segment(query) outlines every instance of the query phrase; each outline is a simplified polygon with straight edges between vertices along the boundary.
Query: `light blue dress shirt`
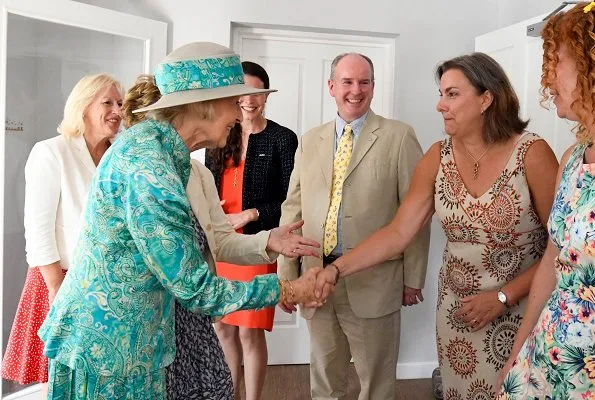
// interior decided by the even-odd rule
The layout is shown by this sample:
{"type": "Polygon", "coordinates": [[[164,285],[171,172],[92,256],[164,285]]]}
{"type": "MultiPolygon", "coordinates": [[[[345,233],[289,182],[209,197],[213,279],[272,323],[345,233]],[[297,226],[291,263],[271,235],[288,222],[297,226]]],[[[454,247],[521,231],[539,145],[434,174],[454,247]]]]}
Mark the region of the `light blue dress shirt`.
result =
{"type": "MultiPolygon", "coordinates": [[[[357,119],[348,124],[352,127],[353,136],[352,151],[358,139],[364,124],[369,112],[367,112],[357,119]]],[[[337,228],[337,245],[331,253],[334,256],[339,256],[343,254],[342,241],[342,230],[341,226],[342,208],[342,203],[338,211],[337,228]]],[[[348,123],[337,114],[336,118],[334,152],[336,153],[337,146],[345,127],[348,123]]]]}

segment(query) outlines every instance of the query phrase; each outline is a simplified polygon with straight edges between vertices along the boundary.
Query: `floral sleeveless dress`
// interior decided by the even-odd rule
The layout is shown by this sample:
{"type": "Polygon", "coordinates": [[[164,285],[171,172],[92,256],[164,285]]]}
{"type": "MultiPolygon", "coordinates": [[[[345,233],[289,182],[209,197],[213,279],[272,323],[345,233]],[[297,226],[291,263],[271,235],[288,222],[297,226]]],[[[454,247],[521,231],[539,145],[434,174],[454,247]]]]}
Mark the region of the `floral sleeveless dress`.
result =
{"type": "Polygon", "coordinates": [[[541,257],[545,249],[547,233],[540,221],[533,205],[524,170],[524,157],[531,144],[541,139],[535,134],[525,132],[519,138],[503,171],[491,188],[478,198],[474,198],[467,190],[456,166],[451,139],[443,140],[441,147],[441,164],[436,178],[435,199],[436,213],[448,238],[439,275],[439,287],[437,309],[437,338],[438,356],[443,382],[444,400],[493,400],[498,390],[496,383],[498,373],[507,360],[524,310],[524,303],[507,308],[506,313],[477,332],[470,332],[463,321],[455,317],[455,313],[462,305],[459,299],[485,291],[497,290],[531,266],[541,257]]]}
{"type": "Polygon", "coordinates": [[[595,399],[595,164],[584,164],[583,159],[587,145],[576,145],[564,169],[548,223],[550,238],[561,251],[554,264],[557,278],[557,286],[544,308],[536,325],[521,350],[513,366],[506,377],[498,399],[517,400],[550,399],[554,400],[581,399],[595,399]]]}

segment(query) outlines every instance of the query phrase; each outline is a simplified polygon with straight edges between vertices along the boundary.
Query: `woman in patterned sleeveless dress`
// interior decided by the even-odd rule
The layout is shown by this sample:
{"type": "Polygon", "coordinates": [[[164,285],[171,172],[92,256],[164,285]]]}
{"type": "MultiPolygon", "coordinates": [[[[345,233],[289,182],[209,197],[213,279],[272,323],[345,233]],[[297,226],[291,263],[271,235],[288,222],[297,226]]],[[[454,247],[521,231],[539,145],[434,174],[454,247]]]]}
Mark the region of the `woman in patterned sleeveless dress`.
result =
{"type": "Polygon", "coordinates": [[[595,160],[595,150],[592,146],[595,129],[595,81],[592,77],[595,73],[595,62],[593,30],[595,23],[595,3],[579,4],[569,11],[551,17],[542,31],[544,52],[542,82],[545,100],[552,96],[559,117],[578,122],[578,144],[568,149],[562,158],[557,191],[548,224],[550,237],[546,251],[533,283],[524,319],[518,332],[509,360],[502,371],[503,382],[498,399],[504,400],[551,399],[595,399],[595,160]]]}
{"type": "Polygon", "coordinates": [[[436,109],[442,114],[448,139],[435,143],[420,161],[407,196],[390,225],[377,232],[355,249],[335,262],[342,277],[399,255],[435,212],[439,218],[447,237],[447,242],[440,274],[437,313],[437,344],[443,382],[444,399],[489,400],[495,398],[498,372],[507,360],[523,311],[523,299],[528,293],[535,270],[545,248],[546,233],[545,226],[553,198],[557,161],[549,146],[535,134],[524,131],[527,122],[520,120],[518,100],[502,68],[490,57],[480,52],[445,61],[437,68],[441,97],[436,109]]]}

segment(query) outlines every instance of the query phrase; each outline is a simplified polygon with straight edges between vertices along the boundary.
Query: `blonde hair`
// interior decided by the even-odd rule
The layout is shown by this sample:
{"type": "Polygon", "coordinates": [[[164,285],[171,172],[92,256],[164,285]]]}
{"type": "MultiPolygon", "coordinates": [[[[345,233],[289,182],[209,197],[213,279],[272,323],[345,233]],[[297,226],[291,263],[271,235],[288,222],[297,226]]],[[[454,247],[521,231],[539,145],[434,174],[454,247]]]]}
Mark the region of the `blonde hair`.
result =
{"type": "Polygon", "coordinates": [[[135,83],[126,94],[122,108],[122,115],[124,126],[128,128],[148,118],[151,118],[158,121],[165,121],[171,124],[175,118],[182,117],[188,113],[196,113],[204,120],[213,120],[215,116],[213,100],[191,103],[139,113],[133,113],[134,110],[148,106],[154,103],[160,99],[161,95],[152,75],[143,74],[138,77],[135,83]]]}
{"type": "Polygon", "coordinates": [[[159,89],[155,86],[152,74],[150,75],[144,74],[139,76],[133,86],[128,91],[125,96],[121,110],[123,124],[126,129],[142,121],[147,117],[146,112],[142,113],[133,113],[134,110],[148,106],[157,101],[160,97],[159,89]]]}
{"type": "Polygon", "coordinates": [[[85,127],[83,118],[86,110],[96,97],[99,92],[113,85],[124,96],[124,90],[122,85],[109,74],[101,73],[103,74],[87,75],[80,79],[74,87],[69,95],[65,104],[63,118],[57,129],[58,132],[67,137],[76,137],[85,134],[85,127]]]}

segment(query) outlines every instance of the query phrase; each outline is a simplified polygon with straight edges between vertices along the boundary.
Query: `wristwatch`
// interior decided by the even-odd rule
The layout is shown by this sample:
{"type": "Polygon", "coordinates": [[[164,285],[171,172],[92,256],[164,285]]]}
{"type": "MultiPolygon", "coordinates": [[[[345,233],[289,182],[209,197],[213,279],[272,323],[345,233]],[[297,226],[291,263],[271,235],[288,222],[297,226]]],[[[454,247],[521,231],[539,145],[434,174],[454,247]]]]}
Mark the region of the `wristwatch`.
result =
{"type": "Polygon", "coordinates": [[[507,295],[501,290],[497,292],[497,297],[500,302],[506,306],[507,306],[507,295]]]}

